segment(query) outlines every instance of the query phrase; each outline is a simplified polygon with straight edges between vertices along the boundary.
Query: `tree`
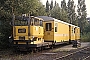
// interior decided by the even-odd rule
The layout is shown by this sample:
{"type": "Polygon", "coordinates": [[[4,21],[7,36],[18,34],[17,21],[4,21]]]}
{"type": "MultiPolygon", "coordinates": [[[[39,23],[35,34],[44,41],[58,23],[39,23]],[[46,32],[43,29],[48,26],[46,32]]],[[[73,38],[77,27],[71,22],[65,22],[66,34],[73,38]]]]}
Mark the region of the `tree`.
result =
{"type": "Polygon", "coordinates": [[[85,0],[78,0],[78,11],[77,9],[78,15],[78,25],[80,26],[81,30],[82,33],[85,29],[86,23],[87,25],[86,15],[87,17],[86,9],[85,0]]]}
{"type": "Polygon", "coordinates": [[[67,10],[66,1],[64,0],[62,1],[61,2],[61,9],[62,7],[61,12],[61,20],[68,22],[68,17],[67,10]]]}
{"type": "Polygon", "coordinates": [[[25,14],[31,12],[32,15],[37,15],[37,13],[38,13],[39,16],[39,13],[36,11],[40,11],[41,9],[38,7],[42,7],[42,10],[44,10],[45,9],[42,4],[39,0],[8,0],[4,1],[3,7],[5,8],[3,9],[11,13],[13,12],[15,15],[25,14]],[[39,10],[39,9],[40,9],[40,10],[39,10]]]}
{"type": "Polygon", "coordinates": [[[55,1],[55,7],[57,4],[56,0],[55,1]]]}
{"type": "Polygon", "coordinates": [[[11,27],[9,23],[10,23],[11,19],[11,15],[6,12],[4,11],[6,10],[1,10],[0,13],[0,20],[2,23],[0,26],[0,35],[1,33],[0,38],[0,47],[4,46],[2,47],[4,48],[5,47],[6,48],[8,46],[9,42],[8,43],[8,38],[11,34],[11,27]]]}
{"type": "Polygon", "coordinates": [[[46,5],[46,12],[49,12],[49,4],[48,0],[47,0],[46,5]]]}
{"type": "Polygon", "coordinates": [[[45,6],[41,4],[40,4],[37,9],[36,13],[38,13],[34,16],[42,16],[47,15],[45,6]]]}
{"type": "Polygon", "coordinates": [[[86,25],[88,26],[85,26],[84,32],[88,33],[89,31],[90,33],[90,22],[86,25]]]}
{"type": "Polygon", "coordinates": [[[56,7],[55,5],[51,11],[51,16],[57,19],[68,22],[67,12],[66,14],[65,10],[63,10],[60,8],[58,3],[57,2],[56,7]]]}
{"type": "Polygon", "coordinates": [[[65,10],[67,13],[67,10],[66,1],[64,0],[62,1],[61,2],[61,8],[65,10]]]}
{"type": "Polygon", "coordinates": [[[71,1],[72,13],[72,24],[77,25],[77,15],[75,11],[76,6],[74,5],[74,1],[73,0],[71,1]]]}
{"type": "Polygon", "coordinates": [[[53,0],[51,0],[50,11],[53,7],[53,0]]]}
{"type": "Polygon", "coordinates": [[[77,16],[75,12],[75,8],[74,1],[73,0],[69,0],[67,6],[68,15],[69,23],[76,25],[77,25],[77,16]]]}
{"type": "Polygon", "coordinates": [[[71,13],[72,15],[71,8],[71,0],[69,0],[67,6],[68,15],[69,23],[72,23],[71,18],[71,13]]]}

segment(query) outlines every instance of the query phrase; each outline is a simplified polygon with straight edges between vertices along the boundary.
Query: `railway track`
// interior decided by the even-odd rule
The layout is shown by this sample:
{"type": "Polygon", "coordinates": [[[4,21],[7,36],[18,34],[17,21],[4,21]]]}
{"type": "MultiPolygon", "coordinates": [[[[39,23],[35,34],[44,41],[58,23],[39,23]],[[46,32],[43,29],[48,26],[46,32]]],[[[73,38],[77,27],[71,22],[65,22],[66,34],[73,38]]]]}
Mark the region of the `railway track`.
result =
{"type": "Polygon", "coordinates": [[[79,50],[68,54],[60,57],[58,57],[52,60],[90,60],[89,57],[90,59],[90,47],[86,47],[84,48],[79,50]]]}
{"type": "Polygon", "coordinates": [[[13,60],[13,57],[14,57],[14,59],[16,59],[16,60],[90,60],[90,47],[89,47],[89,44],[88,47],[87,46],[81,47],[81,48],[72,48],[71,46],[73,45],[66,45],[66,46],[64,46],[62,45],[61,47],[60,46],[56,48],[53,48],[53,49],[48,49],[35,53],[32,54],[29,52],[24,53],[22,52],[22,53],[19,53],[15,55],[14,53],[12,56],[8,56],[8,58],[3,58],[3,57],[1,59],[4,59],[4,60],[9,59],[9,60],[13,60]],[[69,48],[72,48],[69,52],[67,49],[63,50],[63,48],[68,48],[69,49],[69,48]],[[57,52],[56,50],[58,50],[57,52]],[[62,51],[63,50],[63,51],[62,51]],[[66,51],[67,50],[67,51],[66,51]]]}
{"type": "MultiPolygon", "coordinates": [[[[83,48],[78,48],[78,49],[75,49],[70,51],[67,51],[67,52],[66,51],[50,52],[50,50],[49,50],[48,51],[46,50],[46,51],[44,50],[43,52],[35,53],[35,54],[33,54],[33,56],[31,55],[31,56],[29,56],[29,60],[90,60],[89,58],[90,58],[90,53],[89,53],[90,52],[90,47],[83,47],[83,48]]],[[[55,50],[55,49],[52,49],[52,51],[55,50]]],[[[70,45],[68,45],[70,47],[70,45]]],[[[57,48],[56,49],[57,49],[57,48]]]]}
{"type": "MultiPolygon", "coordinates": [[[[82,48],[75,49],[71,48],[74,50],[68,51],[63,51],[53,52],[47,51],[39,54],[35,56],[35,55],[30,58],[30,60],[85,60],[89,59],[90,60],[89,58],[90,58],[89,54],[90,55],[89,51],[90,53],[90,47],[84,47],[82,48]],[[33,59],[33,57],[34,57],[34,58],[33,59]]],[[[69,44],[68,46],[70,47],[69,44]]],[[[52,48],[52,50],[53,50],[53,49],[52,48]]],[[[60,50],[60,49],[59,48],[59,50],[60,50]]]]}

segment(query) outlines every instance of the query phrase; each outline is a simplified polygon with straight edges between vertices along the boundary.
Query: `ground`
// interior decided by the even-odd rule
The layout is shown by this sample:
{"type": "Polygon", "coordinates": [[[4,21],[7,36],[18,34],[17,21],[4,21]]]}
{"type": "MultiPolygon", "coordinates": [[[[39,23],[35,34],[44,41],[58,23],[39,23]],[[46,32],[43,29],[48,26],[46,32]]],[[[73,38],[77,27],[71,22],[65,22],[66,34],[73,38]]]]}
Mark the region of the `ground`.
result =
{"type": "MultiPolygon", "coordinates": [[[[37,60],[41,59],[42,56],[42,60],[45,56],[45,58],[49,56],[49,55],[53,55],[54,56],[59,54],[60,53],[62,53],[63,54],[68,52],[69,51],[75,50],[78,49],[78,48],[73,48],[72,45],[67,45],[59,48],[51,49],[46,52],[42,52],[38,53],[40,52],[33,54],[29,53],[29,52],[25,54],[21,53],[16,53],[12,51],[12,49],[7,48],[9,49],[3,49],[5,50],[0,49],[0,60],[28,60],[39,59],[37,60]],[[40,55],[40,59],[39,56],[38,55],[40,55]],[[59,51],[60,51],[61,52],[59,52],[59,51]],[[57,52],[58,52],[59,53],[57,53],[57,52]],[[34,59],[34,57],[35,57],[35,58],[34,59]]],[[[78,47],[80,48],[87,47],[85,46],[90,46],[90,42],[82,42],[81,45],[81,47],[78,47]]],[[[48,59],[47,58],[47,60],[48,60],[48,59]]]]}

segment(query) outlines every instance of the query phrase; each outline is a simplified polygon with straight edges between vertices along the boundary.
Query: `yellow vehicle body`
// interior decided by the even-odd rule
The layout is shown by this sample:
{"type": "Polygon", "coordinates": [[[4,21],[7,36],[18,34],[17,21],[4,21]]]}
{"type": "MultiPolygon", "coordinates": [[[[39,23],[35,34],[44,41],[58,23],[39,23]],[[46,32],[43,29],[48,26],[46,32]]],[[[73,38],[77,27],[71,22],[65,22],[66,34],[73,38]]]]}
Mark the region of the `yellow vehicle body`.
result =
{"type": "Polygon", "coordinates": [[[77,27],[75,29],[75,40],[80,40],[80,29],[81,28],[77,27]]]}
{"type": "Polygon", "coordinates": [[[13,43],[16,47],[17,46],[23,45],[21,46],[25,45],[26,47],[28,46],[33,47],[37,47],[48,46],[50,42],[50,45],[53,45],[53,43],[58,43],[56,44],[60,43],[69,42],[73,41],[71,42],[78,40],[80,40],[80,29],[79,27],[65,22],[54,18],[48,17],[32,17],[28,20],[20,20],[15,22],[14,21],[15,25],[13,25],[13,43]],[[17,23],[19,24],[16,24],[17,23]],[[29,24],[26,24],[27,23],[29,24]]]}
{"type": "MultiPolygon", "coordinates": [[[[39,20],[42,21],[44,21],[42,19],[33,17],[35,19],[37,19],[37,21],[36,21],[34,22],[33,20],[30,24],[32,25],[20,26],[18,26],[14,25],[13,28],[13,41],[14,45],[23,45],[21,44],[25,45],[23,44],[27,45],[31,45],[43,43],[44,41],[43,36],[44,36],[43,32],[44,34],[43,26],[37,25],[38,24],[41,22],[38,22],[39,20]],[[37,22],[37,23],[36,25],[36,22],[37,22]]],[[[32,47],[34,47],[33,45],[32,47]]]]}
{"type": "Polygon", "coordinates": [[[75,26],[73,25],[69,25],[69,40],[72,40],[70,41],[75,40],[75,26]]]}
{"type": "Polygon", "coordinates": [[[69,27],[68,23],[66,23],[62,21],[55,19],[53,20],[44,21],[43,25],[44,27],[44,31],[45,29],[44,34],[44,41],[51,42],[64,42],[69,41],[69,27]],[[51,23],[49,24],[51,24],[51,26],[50,28],[47,24],[51,23]],[[46,26],[46,24],[48,28],[47,30],[46,26]],[[49,31],[49,29],[50,29],[50,30],[49,31]]]}

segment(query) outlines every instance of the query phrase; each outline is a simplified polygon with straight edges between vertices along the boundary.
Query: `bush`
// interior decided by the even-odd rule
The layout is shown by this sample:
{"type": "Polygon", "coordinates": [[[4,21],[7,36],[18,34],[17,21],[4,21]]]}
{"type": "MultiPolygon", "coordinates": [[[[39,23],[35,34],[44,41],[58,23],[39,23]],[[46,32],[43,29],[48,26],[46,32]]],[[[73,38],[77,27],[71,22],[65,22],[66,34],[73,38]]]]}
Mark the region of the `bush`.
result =
{"type": "Polygon", "coordinates": [[[8,47],[9,42],[8,41],[8,37],[7,37],[4,35],[0,34],[0,48],[2,48],[3,49],[8,47]]]}
{"type": "Polygon", "coordinates": [[[3,13],[1,14],[0,15],[0,20],[2,23],[0,25],[0,48],[7,48],[9,43],[9,38],[8,38],[11,34],[12,29],[11,31],[11,25],[9,23],[13,20],[10,18],[12,18],[10,14],[8,14],[4,11],[2,11],[4,12],[0,11],[1,12],[3,13]]]}
{"type": "Polygon", "coordinates": [[[86,33],[83,33],[83,35],[81,35],[81,41],[86,42],[90,42],[90,32],[86,33]]]}

